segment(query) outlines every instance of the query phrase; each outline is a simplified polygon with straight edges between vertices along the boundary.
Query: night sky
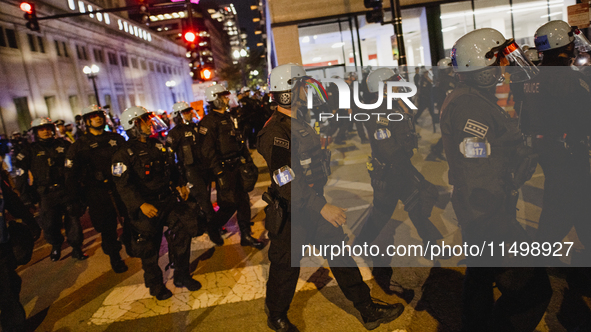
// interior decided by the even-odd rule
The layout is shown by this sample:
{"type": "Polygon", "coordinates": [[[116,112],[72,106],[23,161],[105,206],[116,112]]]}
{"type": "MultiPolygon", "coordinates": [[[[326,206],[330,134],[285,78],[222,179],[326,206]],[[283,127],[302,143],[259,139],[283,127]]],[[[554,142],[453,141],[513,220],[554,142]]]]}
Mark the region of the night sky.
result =
{"type": "Polygon", "coordinates": [[[255,28],[259,26],[259,22],[255,23],[251,20],[258,14],[258,10],[251,10],[249,6],[258,4],[258,0],[202,0],[198,3],[205,8],[213,8],[220,5],[234,4],[237,14],[240,28],[246,28],[248,36],[247,41],[247,45],[251,50],[255,50],[257,48],[256,44],[261,41],[261,35],[254,35],[255,28]]]}

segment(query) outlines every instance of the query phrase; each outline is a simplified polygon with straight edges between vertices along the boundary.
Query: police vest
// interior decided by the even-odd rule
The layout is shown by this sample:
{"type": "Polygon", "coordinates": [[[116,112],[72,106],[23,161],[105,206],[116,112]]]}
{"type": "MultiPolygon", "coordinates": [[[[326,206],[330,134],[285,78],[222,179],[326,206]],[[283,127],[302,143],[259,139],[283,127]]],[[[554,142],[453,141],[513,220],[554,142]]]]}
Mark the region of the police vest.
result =
{"type": "Polygon", "coordinates": [[[487,98],[476,89],[466,86],[461,86],[448,95],[442,107],[441,122],[441,127],[443,142],[449,165],[449,184],[461,186],[471,181],[481,181],[485,179],[475,179],[473,174],[482,174],[478,176],[492,179],[503,178],[516,168],[520,160],[516,160],[516,154],[518,146],[523,144],[523,137],[517,126],[516,121],[510,118],[508,114],[494,102],[487,98]],[[491,152],[484,170],[482,165],[476,166],[473,159],[466,158],[460,151],[459,146],[461,140],[457,142],[458,133],[454,132],[454,125],[452,121],[452,114],[459,111],[472,112],[485,112],[493,118],[488,129],[494,135],[486,135],[490,146],[491,152]],[[468,95],[472,100],[481,99],[489,106],[487,110],[461,109],[458,107],[471,107],[465,102],[468,95]],[[464,101],[464,105],[460,105],[460,101],[464,101]]]}

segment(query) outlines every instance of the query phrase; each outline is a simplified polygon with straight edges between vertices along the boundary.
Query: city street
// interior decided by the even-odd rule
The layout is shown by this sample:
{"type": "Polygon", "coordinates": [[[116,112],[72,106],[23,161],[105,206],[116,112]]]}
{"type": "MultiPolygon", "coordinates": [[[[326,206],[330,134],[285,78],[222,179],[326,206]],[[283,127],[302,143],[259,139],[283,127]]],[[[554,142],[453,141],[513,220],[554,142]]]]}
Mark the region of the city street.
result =
{"type": "MultiPolygon", "coordinates": [[[[48,257],[51,247],[41,240],[37,242],[32,262],[17,269],[23,280],[21,301],[26,309],[30,330],[42,331],[267,331],[264,308],[265,284],[268,272],[267,247],[261,251],[248,247],[242,247],[235,219],[226,224],[228,231],[224,246],[215,248],[206,235],[193,239],[191,261],[192,274],[204,287],[192,293],[185,289],[176,289],[172,282],[172,270],[166,271],[167,287],[174,292],[173,298],[157,302],[144,287],[140,259],[126,258],[129,271],[117,275],[111,270],[108,258],[100,248],[100,237],[85,218],[84,249],[91,257],[84,262],[70,258],[71,247],[64,248],[61,261],[53,263],[48,257]]],[[[406,305],[405,312],[399,319],[379,327],[376,331],[457,331],[460,325],[462,282],[465,268],[439,268],[425,260],[425,268],[396,268],[392,279],[400,285],[399,289],[387,294],[372,279],[370,270],[360,261],[362,274],[372,289],[372,297],[391,303],[399,302],[406,305]]],[[[302,268],[296,294],[289,313],[290,320],[302,331],[363,331],[361,317],[336,285],[328,268],[302,268]]],[[[333,173],[326,189],[326,196],[329,201],[348,208],[346,232],[354,234],[373,198],[365,165],[368,148],[355,137],[345,145],[332,145],[333,173]]],[[[430,121],[425,116],[419,133],[423,136],[413,162],[426,178],[438,186],[440,198],[431,218],[447,239],[460,235],[449,199],[451,189],[447,183],[447,162],[425,161],[430,145],[438,140],[440,134],[432,134],[430,121]]],[[[554,294],[548,310],[537,331],[571,331],[581,319],[590,315],[591,299],[569,291],[563,271],[551,268],[550,273],[554,294]]],[[[531,230],[535,230],[540,210],[543,176],[539,170],[523,189],[523,198],[519,203],[519,221],[531,230]]],[[[267,171],[261,174],[256,189],[250,193],[255,236],[266,239],[262,194],[270,182],[267,171]]],[[[384,234],[394,234],[394,242],[420,240],[406,213],[399,204],[384,234]]],[[[164,243],[161,249],[160,267],[164,267],[169,263],[164,243]]],[[[261,168],[265,162],[255,153],[255,159],[261,168]]]]}

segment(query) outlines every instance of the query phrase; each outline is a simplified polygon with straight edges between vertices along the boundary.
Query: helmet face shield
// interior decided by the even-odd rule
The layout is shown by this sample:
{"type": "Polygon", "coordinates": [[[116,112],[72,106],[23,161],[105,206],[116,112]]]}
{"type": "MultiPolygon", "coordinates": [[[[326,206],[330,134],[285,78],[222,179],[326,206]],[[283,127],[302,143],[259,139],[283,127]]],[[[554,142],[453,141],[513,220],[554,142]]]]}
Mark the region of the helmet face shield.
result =
{"type": "Polygon", "coordinates": [[[589,41],[579,29],[575,28],[574,27],[573,32],[574,39],[576,53],[577,53],[574,63],[575,66],[587,66],[591,65],[591,44],[589,41]]]}
{"type": "Polygon", "coordinates": [[[143,128],[144,125],[149,126],[151,134],[155,134],[159,133],[168,129],[167,125],[156,115],[152,112],[151,112],[144,114],[139,117],[140,124],[143,128]]]}
{"type": "Polygon", "coordinates": [[[529,59],[525,53],[517,44],[513,39],[509,39],[501,45],[490,50],[487,54],[487,58],[492,58],[493,56],[497,58],[495,64],[499,66],[504,67],[505,71],[511,75],[510,79],[512,83],[523,82],[529,80],[538,74],[539,70],[529,59]]]}
{"type": "Polygon", "coordinates": [[[319,106],[327,103],[327,93],[322,84],[318,81],[308,76],[293,78],[291,83],[292,85],[292,107],[294,103],[300,104],[305,103],[308,108],[318,107],[319,106]]]}
{"type": "Polygon", "coordinates": [[[181,111],[180,110],[181,116],[182,116],[184,121],[189,121],[195,123],[197,123],[200,119],[196,111],[192,108],[188,108],[181,111]],[[186,119],[189,118],[189,120],[186,119]],[[189,117],[190,115],[190,119],[189,117]]]}

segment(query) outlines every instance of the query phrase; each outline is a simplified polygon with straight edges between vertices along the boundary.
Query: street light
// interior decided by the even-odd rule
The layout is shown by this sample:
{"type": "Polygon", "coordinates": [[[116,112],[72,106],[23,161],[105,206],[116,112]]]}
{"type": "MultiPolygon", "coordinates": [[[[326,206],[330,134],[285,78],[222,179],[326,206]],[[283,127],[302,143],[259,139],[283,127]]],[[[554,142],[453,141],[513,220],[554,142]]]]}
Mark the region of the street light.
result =
{"type": "Polygon", "coordinates": [[[88,78],[92,80],[97,106],[101,107],[96,82],[97,75],[100,69],[96,64],[94,64],[89,67],[90,66],[85,66],[83,69],[83,73],[87,75],[88,78]]]}
{"type": "Polygon", "coordinates": [[[174,80],[170,80],[165,83],[166,86],[170,89],[173,101],[173,103],[177,103],[176,102],[175,96],[173,90],[174,86],[176,86],[176,82],[174,80]]]}
{"type": "Polygon", "coordinates": [[[234,50],[232,54],[234,58],[238,60],[240,64],[240,70],[242,77],[243,82],[243,86],[246,86],[246,77],[243,68],[243,66],[241,58],[247,57],[248,55],[246,50],[244,49],[240,49],[242,50],[234,50]]]}

